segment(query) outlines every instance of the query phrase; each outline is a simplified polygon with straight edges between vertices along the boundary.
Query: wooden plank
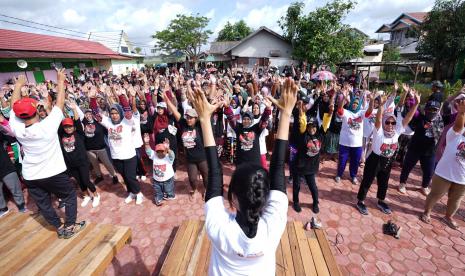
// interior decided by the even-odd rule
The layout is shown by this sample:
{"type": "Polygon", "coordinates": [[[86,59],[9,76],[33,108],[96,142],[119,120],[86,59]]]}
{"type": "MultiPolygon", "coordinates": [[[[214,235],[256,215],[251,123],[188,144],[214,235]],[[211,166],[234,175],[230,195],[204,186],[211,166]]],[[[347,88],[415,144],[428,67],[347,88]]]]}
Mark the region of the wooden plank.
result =
{"type": "Polygon", "coordinates": [[[190,220],[182,223],[177,233],[166,258],[167,262],[166,261],[162,267],[161,275],[177,275],[179,260],[183,255],[184,251],[188,238],[190,238],[190,234],[192,233],[193,225],[194,220],[190,220]],[[179,232],[180,229],[183,232],[179,232]]]}
{"type": "Polygon", "coordinates": [[[199,256],[200,256],[203,243],[203,240],[206,235],[206,229],[204,225],[204,221],[201,221],[199,226],[201,230],[200,231],[196,239],[195,246],[192,252],[192,256],[190,261],[186,270],[186,275],[190,276],[194,275],[195,269],[196,267],[199,263],[205,261],[199,258],[199,256]]]}
{"type": "Polygon", "coordinates": [[[98,225],[93,229],[86,235],[81,235],[81,241],[64,256],[61,259],[57,264],[52,267],[47,271],[41,271],[42,272],[46,272],[46,275],[66,275],[76,267],[82,259],[84,259],[105,237],[113,228],[111,225],[98,225]]]}
{"type": "Polygon", "coordinates": [[[41,221],[37,221],[37,215],[30,215],[32,216],[24,215],[12,215],[10,216],[15,217],[10,223],[0,224],[2,226],[0,230],[0,240],[3,240],[11,236],[11,235],[18,234],[18,230],[21,230],[27,224],[31,222],[36,223],[41,223],[41,221]]]}
{"type": "Polygon", "coordinates": [[[285,262],[283,256],[282,250],[281,243],[279,243],[276,252],[276,275],[279,276],[284,276],[285,274],[285,262]]]}
{"type": "Polygon", "coordinates": [[[304,275],[305,271],[304,272],[303,262],[300,254],[300,250],[295,230],[292,224],[287,224],[286,226],[287,228],[289,239],[290,250],[292,254],[292,258],[294,266],[294,270],[296,275],[304,275]]]}
{"type": "Polygon", "coordinates": [[[295,275],[295,273],[292,255],[291,251],[289,238],[288,231],[287,227],[286,227],[280,241],[282,249],[284,262],[285,264],[285,269],[286,275],[293,276],[295,275]]]}
{"type": "Polygon", "coordinates": [[[337,265],[336,261],[332,252],[326,236],[324,230],[320,229],[315,229],[315,233],[318,241],[328,269],[330,275],[338,275],[336,276],[342,275],[338,265],[337,265]]]}
{"type": "Polygon", "coordinates": [[[202,238],[202,243],[199,256],[198,257],[199,262],[196,266],[194,275],[199,276],[207,275],[208,270],[210,259],[210,254],[212,249],[210,240],[209,239],[207,234],[205,232],[205,234],[202,238]]]}
{"type": "Polygon", "coordinates": [[[15,245],[14,250],[10,251],[9,254],[0,258],[0,266],[5,273],[8,274],[15,271],[22,263],[26,263],[34,257],[33,252],[35,252],[36,248],[40,246],[44,243],[50,243],[52,239],[56,237],[56,232],[43,227],[37,231],[33,232],[20,242],[15,245]]]}
{"type": "Polygon", "coordinates": [[[102,275],[107,267],[111,262],[113,258],[116,254],[126,243],[130,239],[131,235],[131,229],[128,227],[118,226],[120,227],[114,227],[97,246],[81,261],[79,263],[74,270],[70,272],[70,275],[102,275]]]}
{"type": "Polygon", "coordinates": [[[201,221],[197,220],[192,222],[193,228],[190,236],[186,244],[186,248],[185,248],[183,257],[180,260],[179,267],[177,275],[186,275],[188,266],[190,262],[197,262],[198,260],[194,258],[193,253],[192,255],[194,248],[195,244],[198,238],[199,232],[200,232],[202,228],[200,227],[204,224],[201,221]]]}
{"type": "Polygon", "coordinates": [[[80,240],[84,236],[94,228],[96,224],[89,224],[77,235],[70,239],[60,239],[56,238],[54,241],[47,245],[37,249],[36,252],[39,252],[37,256],[31,261],[24,264],[15,274],[21,276],[35,275],[39,274],[39,271],[43,271],[44,267],[51,267],[55,265],[61,258],[64,255],[76,245],[80,240]]]}
{"type": "MultiPolygon", "coordinates": [[[[29,216],[25,214],[21,214],[10,212],[9,213],[0,219],[0,233],[3,235],[4,232],[8,230],[27,219],[29,216]]],[[[33,216],[35,215],[30,215],[33,216]]]]}
{"type": "Polygon", "coordinates": [[[317,271],[315,267],[315,265],[307,239],[306,235],[304,231],[302,222],[300,221],[293,221],[295,222],[290,222],[288,223],[292,224],[296,233],[297,239],[299,245],[300,253],[303,263],[305,274],[306,275],[317,275],[317,271]]]}
{"type": "Polygon", "coordinates": [[[23,240],[27,240],[32,234],[44,228],[44,227],[41,223],[42,217],[38,217],[25,220],[29,223],[13,228],[17,231],[0,240],[0,259],[2,259],[9,255],[19,243],[23,242],[23,240]]]}
{"type": "Polygon", "coordinates": [[[311,252],[315,266],[318,275],[330,275],[330,273],[327,267],[327,265],[318,241],[315,235],[315,234],[314,230],[312,230],[307,232],[307,235],[308,239],[307,239],[311,252]]]}

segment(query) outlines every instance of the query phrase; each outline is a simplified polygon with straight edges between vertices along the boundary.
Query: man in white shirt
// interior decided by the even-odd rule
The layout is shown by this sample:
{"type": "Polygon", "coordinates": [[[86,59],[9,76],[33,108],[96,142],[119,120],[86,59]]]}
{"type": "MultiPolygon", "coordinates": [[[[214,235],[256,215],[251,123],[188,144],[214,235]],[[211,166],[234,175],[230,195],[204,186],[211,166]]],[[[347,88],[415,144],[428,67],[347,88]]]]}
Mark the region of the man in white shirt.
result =
{"type": "Polygon", "coordinates": [[[76,223],[77,209],[77,202],[75,189],[66,173],[66,168],[57,133],[60,123],[64,119],[63,112],[65,96],[64,83],[66,77],[64,68],[57,71],[58,90],[55,105],[49,115],[43,120],[39,121],[36,100],[29,98],[21,98],[20,92],[21,88],[26,82],[24,75],[19,76],[11,99],[10,126],[15,135],[17,140],[21,143],[24,154],[22,172],[29,193],[36,203],[41,213],[50,224],[56,227],[59,238],[70,238],[85,226],[85,222],[76,223]],[[62,224],[52,205],[50,194],[54,194],[65,203],[65,224],[62,224]]]}

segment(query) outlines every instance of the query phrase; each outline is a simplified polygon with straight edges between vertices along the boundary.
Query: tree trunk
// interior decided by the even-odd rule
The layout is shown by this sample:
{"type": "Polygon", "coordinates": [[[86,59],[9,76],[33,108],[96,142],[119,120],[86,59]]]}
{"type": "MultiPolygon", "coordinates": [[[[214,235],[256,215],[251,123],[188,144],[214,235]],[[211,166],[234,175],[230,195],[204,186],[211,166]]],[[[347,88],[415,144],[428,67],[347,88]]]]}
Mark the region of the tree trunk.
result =
{"type": "Polygon", "coordinates": [[[433,67],[433,80],[440,80],[441,78],[441,62],[439,61],[435,61],[433,67]]]}

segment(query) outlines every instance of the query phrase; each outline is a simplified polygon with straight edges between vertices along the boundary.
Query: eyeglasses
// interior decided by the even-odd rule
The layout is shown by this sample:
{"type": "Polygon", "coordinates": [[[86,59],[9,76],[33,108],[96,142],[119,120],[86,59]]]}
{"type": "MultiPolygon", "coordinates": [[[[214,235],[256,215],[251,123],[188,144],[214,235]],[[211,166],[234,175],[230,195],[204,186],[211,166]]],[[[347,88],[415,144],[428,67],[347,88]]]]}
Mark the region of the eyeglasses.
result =
{"type": "Polygon", "coordinates": [[[396,121],[386,121],[385,124],[388,125],[396,125],[396,121]]]}

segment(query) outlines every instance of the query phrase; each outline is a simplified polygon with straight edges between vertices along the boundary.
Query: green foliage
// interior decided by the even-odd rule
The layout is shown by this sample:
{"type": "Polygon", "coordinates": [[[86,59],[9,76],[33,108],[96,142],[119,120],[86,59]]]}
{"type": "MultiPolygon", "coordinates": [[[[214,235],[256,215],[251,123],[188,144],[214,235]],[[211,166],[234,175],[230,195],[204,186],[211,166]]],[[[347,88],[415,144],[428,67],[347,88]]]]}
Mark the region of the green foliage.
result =
{"type": "Polygon", "coordinates": [[[151,37],[157,39],[158,44],[156,48],[167,53],[172,53],[176,51],[180,51],[192,59],[196,60],[198,55],[199,55],[201,46],[207,43],[207,41],[212,32],[205,29],[209,22],[207,17],[196,15],[182,15],[178,14],[175,19],[173,19],[165,30],[156,32],[157,33],[151,37]]]}
{"type": "Polygon", "coordinates": [[[134,50],[138,55],[142,50],[140,47],[135,47],[134,50]]]}
{"type": "Polygon", "coordinates": [[[382,60],[385,61],[399,61],[401,58],[399,49],[396,47],[387,47],[383,54],[382,60]]]}
{"type": "Polygon", "coordinates": [[[465,0],[436,0],[434,7],[428,14],[427,18],[418,30],[417,29],[420,39],[417,49],[421,57],[425,59],[433,59],[438,70],[443,64],[455,64],[459,56],[465,52],[465,0]]]}
{"type": "Polygon", "coordinates": [[[349,25],[343,24],[342,21],[350,10],[354,9],[356,2],[349,0],[333,0],[333,1],[311,12],[307,15],[302,15],[303,3],[299,2],[291,4],[285,16],[278,22],[286,37],[293,42],[294,49],[293,55],[296,59],[305,60],[317,64],[336,64],[353,58],[362,56],[362,52],[364,40],[362,35],[352,30],[349,25]]]}
{"type": "Polygon", "coordinates": [[[453,95],[461,90],[463,86],[463,84],[461,80],[459,80],[452,84],[448,81],[444,81],[444,91],[445,97],[449,97],[449,96],[453,95]]]}
{"type": "Polygon", "coordinates": [[[218,37],[215,41],[237,41],[241,40],[246,37],[251,33],[252,33],[252,29],[246,24],[244,20],[241,20],[237,22],[233,24],[232,24],[228,21],[221,31],[219,32],[218,37]]]}

